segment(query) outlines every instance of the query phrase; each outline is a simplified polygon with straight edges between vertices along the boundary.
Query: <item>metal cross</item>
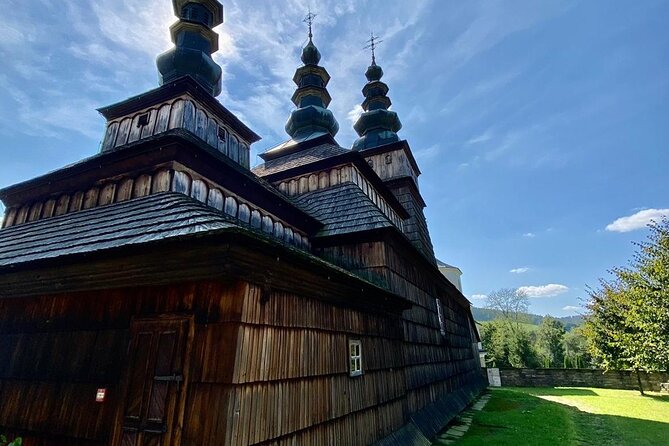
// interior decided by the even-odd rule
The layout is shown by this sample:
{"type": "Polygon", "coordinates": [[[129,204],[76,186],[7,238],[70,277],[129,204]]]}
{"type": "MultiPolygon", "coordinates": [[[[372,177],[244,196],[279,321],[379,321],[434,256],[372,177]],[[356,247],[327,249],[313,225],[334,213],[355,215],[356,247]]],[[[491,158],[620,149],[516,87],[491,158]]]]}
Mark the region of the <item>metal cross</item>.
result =
{"type": "Polygon", "coordinates": [[[308,14],[303,21],[304,22],[308,24],[309,34],[309,39],[311,40],[313,36],[312,32],[312,28],[313,22],[317,15],[311,12],[310,7],[309,10],[308,14]]]}
{"type": "Polygon", "coordinates": [[[371,49],[372,59],[372,64],[374,65],[376,64],[375,57],[375,51],[378,45],[379,44],[384,41],[379,39],[379,36],[375,36],[372,31],[372,33],[370,33],[370,39],[366,42],[369,44],[365,46],[364,49],[371,49]]]}

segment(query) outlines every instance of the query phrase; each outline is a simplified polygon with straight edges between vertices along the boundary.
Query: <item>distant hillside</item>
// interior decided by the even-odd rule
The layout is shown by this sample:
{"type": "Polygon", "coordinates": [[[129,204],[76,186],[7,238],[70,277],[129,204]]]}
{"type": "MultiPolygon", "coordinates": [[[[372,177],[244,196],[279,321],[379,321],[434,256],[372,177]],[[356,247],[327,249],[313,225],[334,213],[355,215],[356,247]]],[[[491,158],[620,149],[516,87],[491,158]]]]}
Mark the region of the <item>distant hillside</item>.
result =
{"type": "MultiPolygon", "coordinates": [[[[475,320],[479,322],[484,322],[493,320],[497,318],[501,315],[501,312],[497,310],[484,308],[472,307],[472,313],[475,320]]],[[[583,321],[582,317],[578,315],[574,316],[560,317],[554,317],[565,325],[565,327],[568,331],[577,326],[581,325],[583,321]]],[[[540,325],[544,317],[539,315],[526,313],[524,315],[527,323],[533,325],[540,325]]]]}

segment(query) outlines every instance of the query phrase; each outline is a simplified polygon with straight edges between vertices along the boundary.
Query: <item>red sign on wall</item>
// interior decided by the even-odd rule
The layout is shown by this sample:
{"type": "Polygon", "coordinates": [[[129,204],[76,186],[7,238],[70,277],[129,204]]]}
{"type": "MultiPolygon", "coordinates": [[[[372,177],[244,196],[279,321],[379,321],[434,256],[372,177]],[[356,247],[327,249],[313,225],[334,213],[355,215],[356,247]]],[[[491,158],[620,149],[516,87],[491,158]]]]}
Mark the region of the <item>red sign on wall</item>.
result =
{"type": "Polygon", "coordinates": [[[106,395],[106,388],[101,388],[97,389],[96,397],[95,401],[98,402],[104,402],[106,395]]]}

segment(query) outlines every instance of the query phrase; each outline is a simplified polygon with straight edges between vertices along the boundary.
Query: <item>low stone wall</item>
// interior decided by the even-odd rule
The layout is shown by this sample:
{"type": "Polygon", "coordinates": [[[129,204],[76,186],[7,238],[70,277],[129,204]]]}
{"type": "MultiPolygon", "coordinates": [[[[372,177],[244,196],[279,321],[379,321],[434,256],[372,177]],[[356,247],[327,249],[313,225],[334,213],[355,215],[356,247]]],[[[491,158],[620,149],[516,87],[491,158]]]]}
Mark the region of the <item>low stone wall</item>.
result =
{"type": "MultiPolygon", "coordinates": [[[[500,368],[501,386],[520,387],[588,387],[635,390],[639,388],[635,371],[607,371],[596,369],[528,369],[500,368]]],[[[644,390],[659,391],[661,382],[669,382],[669,372],[639,372],[644,390]]]]}

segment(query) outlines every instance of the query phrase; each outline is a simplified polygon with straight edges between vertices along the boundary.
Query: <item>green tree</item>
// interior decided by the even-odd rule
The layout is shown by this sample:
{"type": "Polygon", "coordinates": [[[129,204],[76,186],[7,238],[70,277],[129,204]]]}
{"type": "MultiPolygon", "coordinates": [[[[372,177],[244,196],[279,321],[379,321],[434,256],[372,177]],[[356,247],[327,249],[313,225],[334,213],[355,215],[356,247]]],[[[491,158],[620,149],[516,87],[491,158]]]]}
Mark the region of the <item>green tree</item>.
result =
{"type": "Polygon", "coordinates": [[[11,443],[5,435],[0,435],[0,446],[22,446],[23,443],[21,438],[15,438],[11,443]]]}
{"type": "MultiPolygon", "coordinates": [[[[669,368],[669,221],[665,220],[659,224],[650,224],[650,234],[646,242],[636,244],[638,249],[629,266],[612,269],[613,281],[601,281],[599,289],[590,291],[589,312],[586,318],[584,329],[592,355],[596,362],[607,369],[659,370],[669,368]]],[[[639,378],[639,390],[643,395],[643,389],[639,378]]]]}
{"type": "Polygon", "coordinates": [[[482,341],[492,365],[499,367],[534,367],[538,365],[537,356],[533,346],[534,342],[532,335],[523,324],[526,320],[525,316],[529,306],[529,298],[517,289],[503,288],[488,293],[487,308],[497,310],[499,317],[492,321],[485,324],[482,336],[482,341]]]}
{"type": "Polygon", "coordinates": [[[563,324],[559,321],[550,316],[546,316],[541,323],[538,332],[537,342],[539,354],[542,360],[544,367],[562,367],[564,364],[564,350],[563,343],[566,331],[563,324]]]}
{"type": "Polygon", "coordinates": [[[591,366],[591,358],[588,349],[588,342],[586,336],[584,335],[582,327],[576,327],[566,333],[563,340],[564,352],[564,368],[586,368],[591,366]]]}
{"type": "Polygon", "coordinates": [[[513,327],[505,320],[501,319],[497,319],[492,321],[483,323],[481,332],[482,342],[487,353],[487,360],[493,367],[514,367],[518,368],[531,367],[535,367],[538,365],[537,356],[533,347],[533,341],[531,333],[524,327],[513,327]]]}

